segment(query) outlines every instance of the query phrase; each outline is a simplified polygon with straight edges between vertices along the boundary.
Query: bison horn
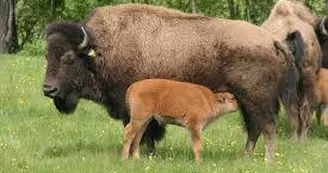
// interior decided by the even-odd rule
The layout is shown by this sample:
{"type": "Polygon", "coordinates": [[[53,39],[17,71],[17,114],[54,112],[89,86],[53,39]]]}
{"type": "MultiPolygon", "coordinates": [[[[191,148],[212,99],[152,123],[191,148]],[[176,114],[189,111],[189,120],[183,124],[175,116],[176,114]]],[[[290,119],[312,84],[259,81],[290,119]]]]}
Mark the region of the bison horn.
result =
{"type": "Polygon", "coordinates": [[[328,35],[328,33],[325,27],[325,24],[326,16],[324,16],[320,23],[320,29],[321,31],[324,35],[328,35]]]}
{"type": "Polygon", "coordinates": [[[85,27],[81,27],[81,29],[83,33],[83,40],[81,44],[79,44],[78,48],[81,49],[86,47],[88,43],[88,36],[84,28],[85,27]]]}

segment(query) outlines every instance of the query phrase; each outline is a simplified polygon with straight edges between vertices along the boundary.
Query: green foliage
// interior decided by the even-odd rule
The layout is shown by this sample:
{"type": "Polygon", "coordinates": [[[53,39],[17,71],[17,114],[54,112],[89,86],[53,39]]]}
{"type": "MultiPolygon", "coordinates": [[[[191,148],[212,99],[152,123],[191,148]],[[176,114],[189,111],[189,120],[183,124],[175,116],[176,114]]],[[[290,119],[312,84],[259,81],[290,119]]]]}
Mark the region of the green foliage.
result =
{"type": "Polygon", "coordinates": [[[30,1],[24,0],[19,0],[16,5],[16,21],[18,30],[18,34],[20,47],[23,47],[26,43],[30,43],[35,40],[42,38],[44,27],[58,16],[60,16],[62,12],[61,8],[59,8],[63,6],[63,0],[55,1],[53,2],[57,2],[52,9],[52,0],[34,0],[30,1]]]}
{"type": "Polygon", "coordinates": [[[46,53],[46,47],[45,40],[41,39],[36,39],[35,41],[31,42],[28,43],[24,45],[23,49],[19,52],[19,54],[29,56],[36,56],[45,55],[46,53]]]}
{"type": "Polygon", "coordinates": [[[325,9],[325,1],[320,1],[310,0],[306,0],[305,3],[310,9],[318,14],[325,15],[328,9],[325,9]]]}
{"type": "MultiPolygon", "coordinates": [[[[141,3],[164,6],[186,12],[191,12],[190,0],[16,0],[16,20],[18,27],[19,44],[21,48],[30,47],[25,45],[39,39],[43,39],[43,33],[47,24],[56,21],[67,20],[77,22],[82,22],[86,17],[95,7],[107,5],[113,5],[127,3],[141,3]]],[[[245,20],[257,24],[262,23],[267,17],[271,9],[275,2],[275,0],[196,0],[196,5],[197,13],[208,16],[245,20]]],[[[318,14],[324,14],[325,10],[325,0],[305,0],[305,4],[318,14]]]]}
{"type": "Polygon", "coordinates": [[[302,144],[291,145],[289,141],[289,126],[283,113],[280,117],[277,132],[275,156],[275,161],[272,165],[266,166],[263,160],[264,154],[264,144],[263,137],[260,138],[254,155],[248,157],[243,154],[247,134],[243,131],[241,116],[237,113],[229,114],[221,118],[209,126],[202,134],[204,162],[200,165],[194,163],[189,134],[185,129],[175,126],[168,126],[168,131],[164,139],[157,144],[157,152],[155,157],[147,157],[144,150],[141,154],[142,159],[138,162],[134,161],[122,162],[120,157],[123,139],[123,129],[122,122],[111,119],[104,108],[89,101],[82,101],[73,115],[63,115],[59,114],[51,100],[43,96],[41,87],[43,82],[45,61],[43,57],[19,56],[0,55],[0,62],[2,66],[0,72],[0,172],[9,173],[17,173],[21,172],[28,173],[95,173],[152,172],[156,173],[167,172],[221,172],[242,173],[271,172],[306,173],[310,172],[323,173],[327,172],[328,128],[312,123],[309,140],[302,144]]]}

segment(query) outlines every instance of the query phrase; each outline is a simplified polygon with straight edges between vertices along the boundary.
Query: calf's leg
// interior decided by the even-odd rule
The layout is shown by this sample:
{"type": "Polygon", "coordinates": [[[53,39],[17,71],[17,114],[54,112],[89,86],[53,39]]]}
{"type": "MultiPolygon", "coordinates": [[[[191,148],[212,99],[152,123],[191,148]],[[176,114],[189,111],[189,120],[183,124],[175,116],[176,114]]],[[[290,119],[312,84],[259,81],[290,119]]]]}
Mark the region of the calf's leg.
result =
{"type": "Polygon", "coordinates": [[[201,153],[202,148],[201,137],[201,128],[197,127],[191,127],[190,129],[192,141],[194,156],[197,163],[198,163],[202,162],[201,153]]]}
{"type": "Polygon", "coordinates": [[[143,135],[146,129],[148,124],[149,124],[149,120],[145,119],[147,120],[139,120],[136,125],[136,129],[137,133],[135,138],[133,142],[132,149],[133,157],[136,159],[140,159],[140,143],[143,135]]]}
{"type": "Polygon", "coordinates": [[[131,121],[130,123],[128,123],[124,129],[124,142],[123,142],[124,144],[122,152],[122,160],[127,160],[129,156],[130,150],[131,145],[135,137],[136,133],[133,128],[131,121]]]}
{"type": "Polygon", "coordinates": [[[328,126],[328,105],[326,104],[325,103],[323,110],[323,115],[321,117],[323,120],[323,124],[326,126],[328,126]]]}

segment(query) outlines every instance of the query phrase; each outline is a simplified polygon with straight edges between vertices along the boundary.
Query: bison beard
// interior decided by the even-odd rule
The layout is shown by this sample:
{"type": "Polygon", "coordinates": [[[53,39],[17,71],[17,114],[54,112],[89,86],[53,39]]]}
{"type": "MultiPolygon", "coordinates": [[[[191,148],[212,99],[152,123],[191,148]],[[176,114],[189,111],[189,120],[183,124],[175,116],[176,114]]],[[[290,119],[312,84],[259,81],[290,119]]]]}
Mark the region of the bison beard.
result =
{"type": "Polygon", "coordinates": [[[54,103],[59,112],[67,114],[73,113],[75,110],[77,106],[78,102],[78,96],[76,94],[70,93],[66,98],[62,98],[58,97],[53,98],[54,103]]]}

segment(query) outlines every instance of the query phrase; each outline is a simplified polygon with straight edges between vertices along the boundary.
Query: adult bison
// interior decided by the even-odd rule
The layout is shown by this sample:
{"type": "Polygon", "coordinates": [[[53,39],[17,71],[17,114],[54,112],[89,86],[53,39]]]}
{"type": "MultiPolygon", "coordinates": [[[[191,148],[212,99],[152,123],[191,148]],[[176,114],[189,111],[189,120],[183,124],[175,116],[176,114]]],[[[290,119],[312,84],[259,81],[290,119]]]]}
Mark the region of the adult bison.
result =
{"type": "Polygon", "coordinates": [[[275,35],[281,40],[284,40],[290,32],[297,30],[301,33],[303,40],[304,38],[305,50],[304,63],[297,64],[300,70],[300,75],[301,77],[298,89],[299,93],[298,110],[288,113],[292,128],[292,142],[298,137],[302,140],[306,139],[309,126],[311,111],[312,103],[315,103],[314,85],[315,83],[317,73],[321,66],[322,56],[324,61],[323,65],[328,67],[328,42],[326,42],[328,35],[326,28],[328,25],[326,18],[321,19],[321,18],[313,14],[307,9],[303,3],[294,1],[279,0],[272,9],[270,15],[267,20],[263,23],[261,27],[266,29],[275,35]]]}
{"type": "MultiPolygon", "coordinates": [[[[265,157],[268,162],[272,159],[277,110],[279,110],[278,98],[280,94],[285,93],[291,96],[297,94],[295,85],[297,72],[293,62],[293,57],[288,49],[267,31],[249,23],[240,21],[224,20],[183,13],[159,7],[129,4],[110,7],[104,7],[96,8],[84,23],[83,27],[77,24],[67,23],[54,23],[49,25],[46,31],[47,43],[47,67],[43,89],[46,96],[53,98],[56,107],[60,112],[69,113],[74,111],[80,98],[92,100],[105,106],[114,112],[110,115],[114,118],[123,120],[124,125],[128,124],[129,118],[125,109],[124,100],[125,93],[128,86],[138,80],[150,78],[164,78],[190,82],[204,85],[216,92],[231,92],[236,96],[242,111],[248,135],[246,151],[252,152],[259,136],[262,131],[265,137],[266,153],[265,157]]],[[[145,137],[149,148],[154,148],[154,140],[162,138],[164,130],[154,119],[146,130],[145,137]]]]}

